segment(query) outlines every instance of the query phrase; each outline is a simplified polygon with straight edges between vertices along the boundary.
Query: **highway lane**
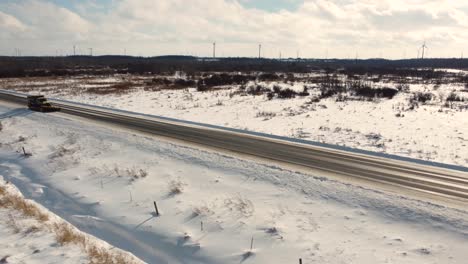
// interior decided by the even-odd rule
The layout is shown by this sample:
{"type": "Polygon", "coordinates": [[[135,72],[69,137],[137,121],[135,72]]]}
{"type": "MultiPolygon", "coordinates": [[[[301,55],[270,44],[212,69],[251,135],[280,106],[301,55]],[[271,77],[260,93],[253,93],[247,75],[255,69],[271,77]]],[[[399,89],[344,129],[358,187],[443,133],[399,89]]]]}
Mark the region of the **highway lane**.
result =
{"type": "MultiPolygon", "coordinates": [[[[468,200],[468,172],[455,170],[368,155],[275,139],[267,137],[248,134],[166,120],[155,117],[144,117],[137,114],[124,113],[90,106],[85,106],[63,101],[54,101],[55,105],[61,106],[63,113],[105,122],[148,133],[221,149],[301,166],[338,175],[394,184],[410,188],[441,195],[455,197],[468,200]]],[[[11,94],[0,92],[0,99],[25,105],[25,95],[11,94]]]]}

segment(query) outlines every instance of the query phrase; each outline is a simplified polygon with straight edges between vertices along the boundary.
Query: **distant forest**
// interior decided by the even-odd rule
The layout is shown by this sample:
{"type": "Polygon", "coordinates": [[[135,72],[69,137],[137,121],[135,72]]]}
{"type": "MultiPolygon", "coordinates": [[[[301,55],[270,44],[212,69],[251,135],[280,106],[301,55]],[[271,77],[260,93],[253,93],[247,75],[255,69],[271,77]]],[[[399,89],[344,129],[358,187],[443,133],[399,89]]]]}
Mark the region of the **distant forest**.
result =
{"type": "Polygon", "coordinates": [[[187,73],[206,72],[269,72],[302,73],[320,70],[333,72],[339,69],[346,69],[358,73],[376,73],[380,74],[391,73],[397,70],[412,68],[424,68],[431,69],[435,68],[468,69],[468,59],[418,59],[396,60],[374,59],[360,60],[338,59],[287,59],[283,60],[273,59],[243,58],[201,58],[186,56],[166,56],[145,58],[141,57],[119,56],[70,56],[66,57],[0,57],[0,78],[16,77],[59,76],[86,74],[94,75],[118,73],[145,74],[169,74],[178,71],[183,71],[187,73]]]}

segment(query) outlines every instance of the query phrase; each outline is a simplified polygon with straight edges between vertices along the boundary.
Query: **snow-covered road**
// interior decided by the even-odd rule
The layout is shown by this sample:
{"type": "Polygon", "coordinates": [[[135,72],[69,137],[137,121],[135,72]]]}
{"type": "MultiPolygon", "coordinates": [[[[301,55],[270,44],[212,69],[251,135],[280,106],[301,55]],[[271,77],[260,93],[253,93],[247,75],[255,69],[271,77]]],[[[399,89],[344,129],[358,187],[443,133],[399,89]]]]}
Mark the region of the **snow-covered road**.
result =
{"type": "Polygon", "coordinates": [[[32,198],[81,229],[133,254],[150,263],[296,263],[299,257],[309,264],[314,261],[330,263],[383,263],[387,262],[408,263],[462,263],[468,256],[465,246],[468,242],[468,212],[445,205],[431,203],[333,180],[283,169],[271,164],[262,164],[216,153],[199,150],[157,139],[52,115],[33,113],[6,105],[0,105],[0,121],[2,125],[0,141],[0,175],[16,184],[26,196],[32,198]],[[23,146],[33,157],[23,158],[18,152],[23,146]],[[153,201],[157,202],[161,215],[154,217],[153,201]],[[252,251],[250,247],[252,236],[254,241],[252,251]]]}

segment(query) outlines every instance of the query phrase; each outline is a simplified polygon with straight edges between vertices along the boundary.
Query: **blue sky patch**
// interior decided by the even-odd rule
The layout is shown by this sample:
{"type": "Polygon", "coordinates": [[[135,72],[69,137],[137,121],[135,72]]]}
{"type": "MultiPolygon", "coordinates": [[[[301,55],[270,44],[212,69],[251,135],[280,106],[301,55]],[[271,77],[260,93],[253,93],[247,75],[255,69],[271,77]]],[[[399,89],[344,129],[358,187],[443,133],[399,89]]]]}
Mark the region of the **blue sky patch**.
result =
{"type": "Polygon", "coordinates": [[[239,0],[238,2],[244,6],[248,8],[254,8],[271,12],[276,12],[282,10],[294,11],[295,10],[303,3],[303,0],[239,0]]]}

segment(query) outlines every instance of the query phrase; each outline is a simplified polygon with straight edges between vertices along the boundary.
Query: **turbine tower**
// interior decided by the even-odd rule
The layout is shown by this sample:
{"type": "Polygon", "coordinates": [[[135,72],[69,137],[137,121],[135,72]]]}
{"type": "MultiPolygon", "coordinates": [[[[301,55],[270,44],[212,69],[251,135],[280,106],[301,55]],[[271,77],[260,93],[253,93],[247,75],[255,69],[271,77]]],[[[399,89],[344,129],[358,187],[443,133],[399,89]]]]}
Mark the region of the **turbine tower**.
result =
{"type": "Polygon", "coordinates": [[[422,54],[421,59],[424,59],[425,53],[425,52],[428,48],[426,44],[426,43],[425,41],[421,47],[422,51],[422,54]]]}
{"type": "Polygon", "coordinates": [[[261,50],[262,46],[263,45],[259,44],[258,55],[259,60],[261,57],[261,50]]]}
{"type": "Polygon", "coordinates": [[[213,58],[216,58],[216,42],[213,42],[213,58]]]}

